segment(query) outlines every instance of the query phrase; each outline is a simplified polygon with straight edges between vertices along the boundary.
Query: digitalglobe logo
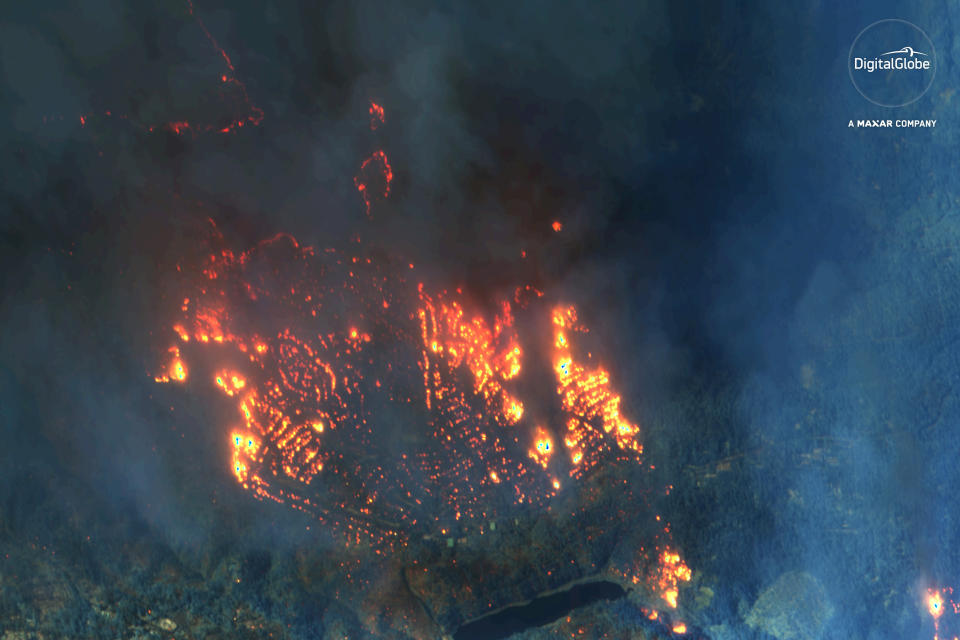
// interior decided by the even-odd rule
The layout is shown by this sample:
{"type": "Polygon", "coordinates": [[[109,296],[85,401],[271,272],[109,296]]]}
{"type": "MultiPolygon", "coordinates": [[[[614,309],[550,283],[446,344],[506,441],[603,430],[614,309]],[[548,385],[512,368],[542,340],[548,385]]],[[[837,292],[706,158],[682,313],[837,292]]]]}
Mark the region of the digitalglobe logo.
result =
{"type": "Polygon", "coordinates": [[[851,46],[848,62],[849,75],[854,86],[861,95],[873,104],[884,107],[901,107],[914,102],[924,95],[931,85],[935,76],[937,63],[934,45],[925,32],[914,24],[902,19],[885,19],[873,23],[860,32],[851,46]]]}

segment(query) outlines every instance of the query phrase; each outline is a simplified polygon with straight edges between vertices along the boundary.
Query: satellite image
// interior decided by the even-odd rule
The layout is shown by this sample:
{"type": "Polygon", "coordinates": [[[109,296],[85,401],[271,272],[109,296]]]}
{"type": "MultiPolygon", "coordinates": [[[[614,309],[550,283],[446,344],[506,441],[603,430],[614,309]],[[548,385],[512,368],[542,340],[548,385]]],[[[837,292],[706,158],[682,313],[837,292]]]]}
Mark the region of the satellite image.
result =
{"type": "Polygon", "coordinates": [[[405,2],[158,0],[50,1],[4,5],[0,18],[0,640],[422,640],[570,639],[651,640],[956,640],[960,633],[960,333],[960,95],[960,5],[948,3],[690,2],[405,2]]]}

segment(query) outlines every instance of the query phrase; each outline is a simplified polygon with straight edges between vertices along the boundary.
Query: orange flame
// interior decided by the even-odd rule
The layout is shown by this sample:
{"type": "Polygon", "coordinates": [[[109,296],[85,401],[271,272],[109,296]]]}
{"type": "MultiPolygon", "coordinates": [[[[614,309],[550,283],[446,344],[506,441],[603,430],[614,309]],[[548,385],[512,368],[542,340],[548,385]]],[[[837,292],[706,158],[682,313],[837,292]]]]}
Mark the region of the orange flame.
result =
{"type": "MultiPolygon", "coordinates": [[[[553,311],[552,351],[561,424],[537,426],[521,394],[529,356],[521,344],[514,315],[544,309],[533,304],[541,294],[531,287],[521,287],[489,313],[476,310],[460,291],[430,294],[406,280],[409,268],[397,269],[367,257],[302,247],[291,236],[279,235],[241,254],[222,249],[206,253],[177,304],[178,316],[171,324],[177,344],[158,382],[185,381],[188,361],[205,353],[218,359],[210,369],[213,386],[235,403],[241,423],[230,431],[232,475],[258,499],[277,501],[311,514],[346,536],[347,544],[404,544],[410,532],[461,529],[496,517],[509,504],[547,506],[562,486],[556,474],[571,465],[570,475],[580,477],[606,459],[637,459],[642,451],[638,427],[621,416],[621,399],[605,369],[592,365],[573,347],[587,331],[571,306],[553,311]],[[397,427],[383,426],[385,406],[398,406],[410,417],[397,427]],[[554,456],[562,440],[569,456],[554,456]]],[[[689,578],[689,571],[676,554],[661,558],[662,594],[675,607],[677,581],[689,578]]]]}
{"type": "MultiPolygon", "coordinates": [[[[537,426],[535,431],[534,440],[534,445],[528,452],[529,457],[536,461],[542,467],[546,469],[553,454],[554,450],[554,444],[549,432],[541,426],[537,426]]],[[[559,488],[559,482],[555,482],[555,488],[559,488]]]]}
{"type": "Polygon", "coordinates": [[[587,332],[577,321],[576,310],[572,307],[556,309],[553,314],[553,323],[556,328],[554,344],[555,370],[562,407],[567,413],[567,433],[563,441],[571,453],[571,460],[574,466],[571,475],[580,475],[598,463],[600,454],[607,448],[605,434],[611,434],[617,446],[638,458],[643,450],[639,437],[639,427],[623,418],[620,412],[621,396],[612,391],[609,374],[602,368],[588,369],[574,360],[568,332],[587,332]],[[595,421],[599,421],[602,433],[593,426],[595,421]]]}
{"type": "Polygon", "coordinates": [[[679,553],[667,548],[660,553],[658,571],[654,581],[655,588],[660,592],[662,598],[672,608],[676,608],[679,592],[678,586],[680,582],[688,582],[692,576],[691,570],[681,559],[679,553]]]}
{"type": "Polygon", "coordinates": [[[154,377],[154,380],[159,383],[174,382],[184,382],[187,377],[187,368],[180,356],[179,349],[175,346],[167,350],[173,355],[166,369],[165,373],[154,377]]]}

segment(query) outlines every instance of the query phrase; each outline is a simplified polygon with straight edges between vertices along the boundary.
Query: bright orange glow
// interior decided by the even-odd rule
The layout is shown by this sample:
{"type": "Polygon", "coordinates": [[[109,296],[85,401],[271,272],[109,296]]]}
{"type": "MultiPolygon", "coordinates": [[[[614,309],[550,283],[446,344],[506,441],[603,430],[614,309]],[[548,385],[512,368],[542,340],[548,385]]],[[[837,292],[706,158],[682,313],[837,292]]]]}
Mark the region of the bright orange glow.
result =
{"type": "Polygon", "coordinates": [[[514,423],[519,422],[523,415],[523,404],[511,398],[507,397],[505,400],[505,406],[504,411],[510,423],[514,423]]]}
{"type": "Polygon", "coordinates": [[[687,631],[687,627],[683,622],[679,622],[674,625],[672,629],[673,633],[680,634],[685,634],[687,631]]]}
{"type": "Polygon", "coordinates": [[[942,596],[940,592],[929,590],[927,598],[927,605],[928,611],[933,618],[937,619],[942,616],[944,609],[944,605],[942,596]]]}
{"type": "Polygon", "coordinates": [[[679,583],[689,581],[692,576],[691,570],[681,559],[678,553],[667,548],[660,553],[658,570],[653,580],[653,587],[660,592],[661,596],[671,608],[676,608],[679,593],[678,588],[679,583]]]}
{"type": "Polygon", "coordinates": [[[505,380],[509,380],[518,376],[521,370],[520,358],[522,353],[518,345],[514,347],[514,348],[507,352],[504,358],[506,366],[506,370],[502,375],[505,380]]]}
{"type": "MultiPolygon", "coordinates": [[[[541,426],[537,426],[535,430],[533,447],[528,452],[528,456],[531,458],[544,469],[547,468],[551,458],[555,449],[553,441],[548,431],[541,426]]],[[[554,481],[555,488],[559,488],[559,483],[554,481]]]]}
{"type": "Polygon", "coordinates": [[[170,373],[171,379],[179,381],[184,381],[187,376],[185,365],[179,359],[175,359],[172,363],[170,373]]]}
{"type": "Polygon", "coordinates": [[[217,386],[229,396],[233,396],[246,386],[246,380],[237,374],[225,370],[216,374],[214,381],[217,386]]]}
{"type": "Polygon", "coordinates": [[[169,365],[167,366],[164,374],[155,376],[154,380],[159,383],[176,382],[184,382],[187,377],[187,369],[185,364],[181,358],[179,348],[177,347],[172,347],[168,350],[172,355],[169,365]]]}
{"type": "Polygon", "coordinates": [[[513,319],[510,303],[503,303],[503,313],[489,322],[480,316],[468,317],[461,303],[457,301],[446,302],[442,299],[435,301],[420,290],[421,307],[418,312],[424,347],[422,355],[427,393],[426,402],[430,407],[434,399],[446,398],[445,404],[452,409],[451,402],[458,404],[455,391],[441,383],[445,371],[454,371],[464,366],[473,374],[473,392],[487,401],[487,409],[501,425],[517,424],[525,414],[523,404],[505,390],[505,383],[517,377],[522,369],[522,352],[513,329],[513,319]]]}
{"type": "Polygon", "coordinates": [[[612,390],[609,375],[603,368],[588,369],[574,359],[569,333],[586,332],[577,319],[576,310],[572,307],[556,309],[553,313],[553,323],[556,329],[554,342],[555,370],[562,407],[567,413],[567,433],[563,441],[571,452],[571,459],[574,465],[571,475],[580,475],[597,464],[602,453],[608,447],[606,435],[611,436],[619,449],[629,452],[637,459],[644,449],[639,439],[639,427],[625,419],[620,412],[621,396],[612,390]],[[602,432],[595,427],[598,422],[602,432]],[[585,459],[586,451],[591,455],[585,459]]]}
{"type": "MultiPolygon", "coordinates": [[[[535,288],[521,287],[500,299],[475,301],[461,290],[428,293],[424,285],[408,281],[411,270],[373,257],[351,245],[351,253],[302,247],[291,236],[279,235],[239,254],[223,247],[223,238],[214,232],[213,247],[184,271],[185,289],[176,297],[170,361],[164,360],[158,381],[185,380],[189,360],[211,388],[227,396],[236,408],[235,423],[220,433],[229,434],[231,474],[258,499],[276,501],[314,516],[353,545],[404,545],[410,535],[470,535],[514,506],[549,508],[562,486],[576,493],[577,481],[596,465],[635,460],[641,451],[637,428],[620,415],[620,399],[606,373],[578,351],[587,332],[570,306],[549,315],[535,288]],[[538,320],[555,331],[528,352],[517,327],[520,314],[526,331],[538,320]],[[530,377],[553,367],[556,380],[544,381],[559,394],[524,395],[543,380],[530,377]],[[569,472],[576,479],[562,482],[558,474],[569,472]]],[[[678,554],[672,553],[659,559],[657,594],[667,593],[685,575],[678,554]]]]}
{"type": "Polygon", "coordinates": [[[551,226],[554,231],[556,232],[560,232],[563,228],[563,224],[559,221],[554,221],[551,226]]]}
{"type": "Polygon", "coordinates": [[[183,342],[187,342],[191,339],[189,335],[182,326],[176,324],[173,328],[183,342]]]}
{"type": "Polygon", "coordinates": [[[678,590],[675,588],[669,588],[663,592],[662,597],[668,604],[672,608],[676,608],[677,606],[678,590]]]}

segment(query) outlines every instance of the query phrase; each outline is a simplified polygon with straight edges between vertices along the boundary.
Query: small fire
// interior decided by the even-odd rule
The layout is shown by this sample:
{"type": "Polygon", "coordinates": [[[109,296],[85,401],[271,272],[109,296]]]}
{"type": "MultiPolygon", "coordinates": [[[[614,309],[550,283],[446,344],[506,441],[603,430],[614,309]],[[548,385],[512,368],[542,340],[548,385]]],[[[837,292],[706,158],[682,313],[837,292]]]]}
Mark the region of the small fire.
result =
{"type": "MultiPolygon", "coordinates": [[[[534,444],[527,454],[543,468],[547,469],[555,448],[552,438],[548,431],[541,426],[537,426],[534,435],[534,444]]],[[[555,483],[555,488],[559,488],[559,481],[555,483]]]]}
{"type": "Polygon", "coordinates": [[[673,633],[678,634],[685,634],[687,631],[687,627],[683,622],[679,622],[674,625],[672,629],[673,633]]]}
{"type": "Polygon", "coordinates": [[[370,126],[371,130],[377,130],[385,121],[385,112],[383,107],[375,102],[371,101],[369,109],[370,121],[370,126]]]}
{"type": "Polygon", "coordinates": [[[191,128],[189,121],[179,121],[177,122],[171,122],[167,123],[162,127],[178,135],[182,134],[191,128]]]}
{"type": "Polygon", "coordinates": [[[216,385],[222,389],[228,396],[232,397],[245,387],[246,383],[245,379],[234,373],[224,371],[217,374],[215,378],[216,385]]]}
{"type": "Polygon", "coordinates": [[[354,182],[365,203],[367,215],[371,216],[371,206],[373,202],[386,199],[390,192],[390,184],[393,179],[393,172],[386,155],[382,149],[374,153],[361,164],[359,174],[354,178],[354,182]]]}
{"type": "Polygon", "coordinates": [[[166,383],[167,382],[184,382],[187,377],[187,371],[186,366],[180,356],[179,348],[174,346],[168,350],[172,355],[170,362],[164,374],[159,375],[154,378],[156,382],[166,383]]]}

